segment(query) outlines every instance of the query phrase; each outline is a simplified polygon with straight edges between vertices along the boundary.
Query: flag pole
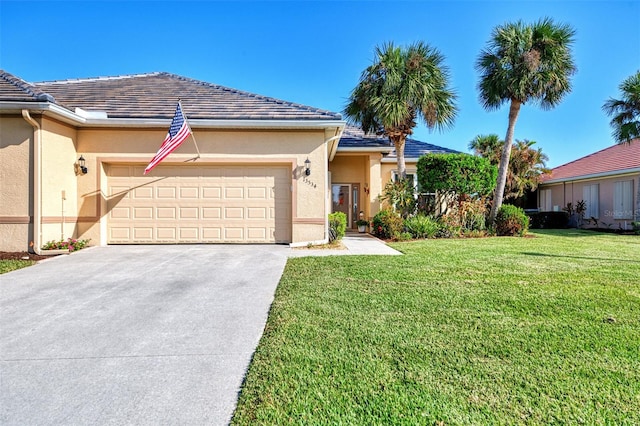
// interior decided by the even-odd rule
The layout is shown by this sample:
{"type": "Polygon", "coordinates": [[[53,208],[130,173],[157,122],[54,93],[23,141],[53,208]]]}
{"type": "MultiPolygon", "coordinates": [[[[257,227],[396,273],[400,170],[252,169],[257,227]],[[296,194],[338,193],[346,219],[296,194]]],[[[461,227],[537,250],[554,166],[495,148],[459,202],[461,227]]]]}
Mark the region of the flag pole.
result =
{"type": "Polygon", "coordinates": [[[197,153],[197,157],[195,158],[200,158],[200,152],[194,135],[193,131],[190,126],[187,118],[182,107],[180,98],[179,100],[178,98],[178,104],[180,105],[180,109],[183,111],[183,115],[185,118],[186,123],[189,128],[190,132],[190,134],[194,143],[195,148],[197,153]]]}

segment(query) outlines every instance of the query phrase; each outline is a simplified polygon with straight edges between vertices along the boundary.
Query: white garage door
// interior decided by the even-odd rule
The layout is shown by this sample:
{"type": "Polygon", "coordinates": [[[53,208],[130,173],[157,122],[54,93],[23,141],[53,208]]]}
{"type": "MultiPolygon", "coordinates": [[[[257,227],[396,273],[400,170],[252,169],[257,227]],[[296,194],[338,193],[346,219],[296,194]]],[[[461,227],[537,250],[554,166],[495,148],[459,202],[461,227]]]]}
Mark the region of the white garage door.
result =
{"type": "Polygon", "coordinates": [[[182,165],[159,165],[147,176],[143,176],[144,166],[106,164],[108,180],[107,223],[109,244],[199,243],[287,243],[291,241],[291,175],[286,167],[182,165]]]}

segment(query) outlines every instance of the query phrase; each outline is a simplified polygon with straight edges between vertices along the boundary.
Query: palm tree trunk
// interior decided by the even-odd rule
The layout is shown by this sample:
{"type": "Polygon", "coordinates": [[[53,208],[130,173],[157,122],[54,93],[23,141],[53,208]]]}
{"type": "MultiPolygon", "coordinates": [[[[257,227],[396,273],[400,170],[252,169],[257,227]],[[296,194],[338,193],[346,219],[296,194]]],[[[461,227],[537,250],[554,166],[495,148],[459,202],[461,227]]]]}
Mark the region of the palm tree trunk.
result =
{"type": "Polygon", "coordinates": [[[405,137],[401,136],[396,136],[391,138],[394,143],[397,159],[397,169],[398,179],[404,180],[406,177],[406,166],[404,154],[405,144],[405,137]]]}
{"type": "Polygon", "coordinates": [[[512,98],[510,106],[508,128],[503,147],[499,167],[497,185],[494,193],[493,202],[489,217],[489,224],[494,224],[497,213],[503,202],[505,186],[509,167],[509,163],[513,141],[515,124],[517,120],[519,112],[521,106],[521,102],[512,98]]]}

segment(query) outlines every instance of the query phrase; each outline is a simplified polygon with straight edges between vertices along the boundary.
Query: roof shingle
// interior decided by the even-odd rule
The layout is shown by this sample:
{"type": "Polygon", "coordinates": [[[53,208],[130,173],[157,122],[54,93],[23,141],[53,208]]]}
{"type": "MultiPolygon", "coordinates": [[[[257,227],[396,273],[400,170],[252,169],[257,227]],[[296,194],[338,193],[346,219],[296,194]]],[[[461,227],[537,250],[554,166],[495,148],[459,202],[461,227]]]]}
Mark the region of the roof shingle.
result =
{"type": "MultiPolygon", "coordinates": [[[[396,153],[395,148],[387,137],[374,134],[366,134],[358,127],[351,125],[347,125],[340,140],[339,149],[344,148],[367,148],[371,149],[392,148],[386,158],[391,159],[396,159],[396,153]]],[[[443,153],[460,153],[457,151],[413,139],[408,137],[405,143],[405,158],[418,158],[424,154],[443,153]]]]}
{"type": "Polygon", "coordinates": [[[3,70],[0,70],[0,100],[9,101],[29,101],[40,102],[42,101],[55,102],[55,99],[48,94],[42,91],[36,87],[17,77],[3,70]]]}
{"type": "Polygon", "coordinates": [[[632,169],[640,168],[640,139],[635,139],[631,143],[614,145],[597,152],[578,159],[552,169],[550,174],[543,176],[542,182],[547,182],[559,180],[575,179],[588,176],[632,169]]]}
{"type": "Polygon", "coordinates": [[[105,111],[109,118],[160,119],[172,119],[176,103],[180,99],[185,113],[189,119],[209,119],[222,120],[231,119],[254,120],[341,120],[340,114],[290,102],[280,100],[163,72],[156,73],[33,83],[33,86],[54,96],[58,104],[72,110],[79,108],[88,111],[105,111]]]}

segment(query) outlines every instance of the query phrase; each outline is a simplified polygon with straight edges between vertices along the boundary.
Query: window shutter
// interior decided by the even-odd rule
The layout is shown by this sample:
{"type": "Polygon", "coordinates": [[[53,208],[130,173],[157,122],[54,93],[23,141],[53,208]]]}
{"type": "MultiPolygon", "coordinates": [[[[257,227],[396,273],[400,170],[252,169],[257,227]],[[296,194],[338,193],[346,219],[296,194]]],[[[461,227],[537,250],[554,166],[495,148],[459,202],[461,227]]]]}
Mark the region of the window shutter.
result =
{"type": "Polygon", "coordinates": [[[614,219],[632,219],[633,217],[632,205],[633,191],[633,181],[625,181],[615,182],[614,201],[614,219]]]}

